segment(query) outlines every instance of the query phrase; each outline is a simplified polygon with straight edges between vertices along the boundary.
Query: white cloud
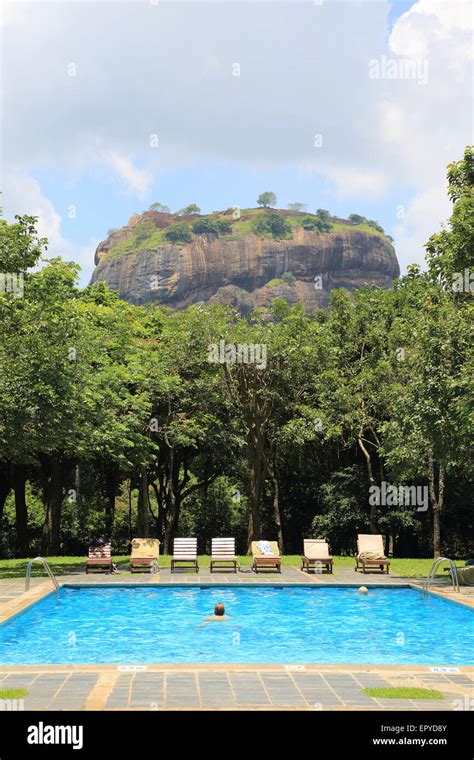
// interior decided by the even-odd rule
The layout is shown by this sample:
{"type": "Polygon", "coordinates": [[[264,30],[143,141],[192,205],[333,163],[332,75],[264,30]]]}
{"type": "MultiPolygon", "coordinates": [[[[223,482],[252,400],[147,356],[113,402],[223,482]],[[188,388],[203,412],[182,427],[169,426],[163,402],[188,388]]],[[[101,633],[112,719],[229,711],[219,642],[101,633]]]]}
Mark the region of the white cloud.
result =
{"type": "Polygon", "coordinates": [[[425,190],[416,196],[410,203],[404,213],[404,217],[396,227],[394,234],[394,243],[401,269],[404,272],[410,263],[421,263],[420,252],[430,236],[441,229],[441,223],[433,225],[433,219],[444,220],[448,218],[451,212],[451,205],[446,194],[446,190],[441,181],[441,176],[438,186],[425,190]]]}
{"type": "Polygon", "coordinates": [[[112,152],[102,158],[104,163],[112,168],[126,185],[129,190],[135,192],[139,197],[143,198],[149,190],[153,179],[152,174],[149,170],[141,170],[135,167],[132,160],[126,156],[122,156],[116,152],[112,152]]]}
{"type": "MultiPolygon", "coordinates": [[[[382,198],[394,187],[404,186],[414,201],[399,199],[409,209],[412,228],[434,230],[449,210],[440,200],[431,206],[421,200],[445,195],[444,175],[446,164],[462,155],[463,148],[471,139],[471,34],[470,3],[464,0],[419,0],[397,20],[387,39],[388,0],[343,3],[327,0],[323,4],[301,3],[228,2],[88,3],[12,3],[19,11],[9,12],[3,55],[4,89],[4,163],[7,170],[29,175],[39,167],[77,174],[92,165],[107,164],[129,191],[143,199],[156,175],[164,168],[190,165],[199,160],[234,162],[249,169],[295,167],[333,180],[338,196],[360,200],[382,198]],[[427,57],[430,72],[426,86],[412,80],[370,80],[368,72],[369,61],[382,57],[427,57]],[[159,150],[150,149],[150,135],[159,135],[159,150]],[[314,134],[322,134],[323,147],[315,148],[314,134]],[[235,62],[240,65],[240,76],[233,76],[235,62]],[[70,76],[70,63],[75,64],[76,76],[70,76]]],[[[416,237],[402,224],[397,231],[404,253],[411,247],[421,261],[424,253],[416,237]]],[[[43,209],[53,234],[60,240],[53,211],[46,204],[43,209]]]]}
{"type": "Polygon", "coordinates": [[[379,197],[385,194],[389,183],[389,178],[380,172],[361,172],[359,167],[342,167],[340,168],[328,169],[324,172],[326,176],[336,183],[336,190],[338,198],[342,199],[347,198],[361,197],[368,198],[379,197]]]}
{"type": "Polygon", "coordinates": [[[64,237],[61,231],[62,219],[52,203],[43,195],[38,182],[33,178],[18,171],[11,171],[5,178],[5,193],[3,203],[3,209],[5,217],[13,220],[14,216],[26,214],[38,217],[37,230],[39,236],[48,238],[48,248],[45,254],[45,258],[51,258],[60,256],[63,260],[74,261],[80,265],[82,269],[80,279],[83,286],[89,281],[93,266],[93,254],[98,244],[99,240],[92,240],[87,246],[79,246],[72,243],[64,237]]]}
{"type": "Polygon", "coordinates": [[[432,48],[440,43],[447,58],[452,52],[451,47],[455,48],[455,57],[472,58],[473,54],[472,37],[474,22],[472,3],[465,0],[419,0],[406,12],[398,19],[390,37],[390,48],[399,55],[411,57],[421,57],[429,55],[432,48]]]}

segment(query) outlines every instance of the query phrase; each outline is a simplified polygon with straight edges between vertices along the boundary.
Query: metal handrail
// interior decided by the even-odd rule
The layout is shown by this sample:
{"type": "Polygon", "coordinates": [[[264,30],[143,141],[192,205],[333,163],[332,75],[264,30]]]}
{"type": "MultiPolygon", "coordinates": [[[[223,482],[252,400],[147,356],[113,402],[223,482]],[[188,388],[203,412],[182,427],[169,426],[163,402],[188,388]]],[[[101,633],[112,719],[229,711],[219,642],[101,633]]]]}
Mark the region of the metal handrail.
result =
{"type": "Polygon", "coordinates": [[[437,569],[439,565],[443,562],[448,562],[450,570],[454,592],[460,592],[459,583],[457,571],[457,568],[453,560],[445,557],[439,557],[434,560],[425,582],[423,586],[423,590],[424,594],[428,594],[428,591],[430,583],[434,578],[437,569]]]}
{"type": "Polygon", "coordinates": [[[33,563],[37,561],[41,562],[49,577],[53,583],[57,592],[59,592],[60,588],[56,578],[53,573],[47,561],[43,557],[38,556],[28,562],[25,578],[25,592],[29,590],[30,586],[31,574],[31,570],[33,563]]]}

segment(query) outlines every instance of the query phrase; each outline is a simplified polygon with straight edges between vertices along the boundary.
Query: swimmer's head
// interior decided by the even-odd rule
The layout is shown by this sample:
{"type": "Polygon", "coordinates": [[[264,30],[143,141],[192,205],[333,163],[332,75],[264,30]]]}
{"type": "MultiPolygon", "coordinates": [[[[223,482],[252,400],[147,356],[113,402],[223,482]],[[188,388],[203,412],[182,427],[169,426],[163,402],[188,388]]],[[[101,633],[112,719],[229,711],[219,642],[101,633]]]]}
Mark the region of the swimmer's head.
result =
{"type": "Polygon", "coordinates": [[[225,613],[225,608],[223,603],[219,601],[215,606],[214,612],[215,616],[223,616],[225,613]]]}
{"type": "Polygon", "coordinates": [[[358,589],[358,593],[361,594],[367,594],[368,592],[368,591],[367,587],[363,586],[362,586],[358,589]]]}

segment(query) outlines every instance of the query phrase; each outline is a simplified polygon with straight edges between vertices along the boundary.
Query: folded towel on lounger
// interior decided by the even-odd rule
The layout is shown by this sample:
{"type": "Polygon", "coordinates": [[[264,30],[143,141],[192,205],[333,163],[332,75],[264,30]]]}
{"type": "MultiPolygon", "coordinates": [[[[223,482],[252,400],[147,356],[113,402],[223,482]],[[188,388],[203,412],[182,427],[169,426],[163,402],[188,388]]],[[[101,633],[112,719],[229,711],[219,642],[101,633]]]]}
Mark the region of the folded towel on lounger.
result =
{"type": "Polygon", "coordinates": [[[372,560],[385,559],[384,555],[374,551],[364,551],[359,554],[359,558],[362,559],[372,560]]]}
{"type": "Polygon", "coordinates": [[[268,541],[260,540],[257,544],[259,551],[263,554],[267,556],[274,556],[274,553],[268,541]]]}

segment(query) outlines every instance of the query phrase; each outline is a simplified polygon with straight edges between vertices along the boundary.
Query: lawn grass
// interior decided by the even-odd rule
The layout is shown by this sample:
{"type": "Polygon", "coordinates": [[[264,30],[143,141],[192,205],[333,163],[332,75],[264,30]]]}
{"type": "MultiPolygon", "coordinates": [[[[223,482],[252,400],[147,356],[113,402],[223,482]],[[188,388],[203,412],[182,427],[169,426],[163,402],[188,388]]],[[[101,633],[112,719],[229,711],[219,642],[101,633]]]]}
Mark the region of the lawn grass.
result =
{"type": "Polygon", "coordinates": [[[15,689],[0,689],[0,700],[7,699],[19,699],[28,695],[28,690],[24,688],[19,688],[15,689]]]}
{"type": "Polygon", "coordinates": [[[387,687],[383,688],[366,688],[362,691],[369,696],[382,699],[423,699],[438,700],[443,699],[443,694],[436,690],[417,687],[387,687]]]}
{"type": "MultiPolygon", "coordinates": [[[[429,571],[433,562],[432,558],[420,559],[405,558],[401,559],[391,559],[390,572],[394,575],[406,577],[425,578],[429,571]]],[[[55,575],[64,575],[84,572],[85,556],[75,557],[47,557],[48,562],[55,575]]],[[[2,559],[0,563],[0,579],[17,578],[24,578],[26,570],[28,559],[2,559]]],[[[349,556],[334,556],[335,576],[338,568],[354,566],[354,558],[349,556]]],[[[301,567],[301,555],[284,555],[281,563],[285,566],[301,567]]],[[[129,555],[113,556],[113,561],[120,570],[128,570],[129,555]]],[[[32,577],[42,577],[47,575],[39,563],[35,563],[32,568],[32,577]]],[[[253,559],[249,556],[241,556],[237,559],[242,567],[250,567],[253,559]]],[[[210,559],[209,555],[199,555],[199,564],[203,569],[208,568],[210,559]]],[[[170,567],[170,556],[160,555],[159,560],[160,567],[170,567]]],[[[440,577],[446,577],[442,566],[439,572],[440,577]]],[[[363,574],[358,572],[357,577],[363,579],[363,574]]],[[[462,559],[458,560],[458,564],[463,563],[462,559]]]]}

